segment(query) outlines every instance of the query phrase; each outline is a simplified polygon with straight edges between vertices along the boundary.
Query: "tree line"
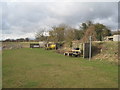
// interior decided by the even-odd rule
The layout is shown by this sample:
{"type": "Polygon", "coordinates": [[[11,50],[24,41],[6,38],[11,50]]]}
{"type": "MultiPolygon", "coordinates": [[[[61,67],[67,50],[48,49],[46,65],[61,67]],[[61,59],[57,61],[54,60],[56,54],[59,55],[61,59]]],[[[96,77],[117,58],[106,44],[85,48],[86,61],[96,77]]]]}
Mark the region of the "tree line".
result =
{"type": "Polygon", "coordinates": [[[40,31],[36,33],[35,38],[36,36],[36,40],[41,41],[46,41],[50,42],[48,41],[55,42],[66,42],[70,44],[72,42],[70,41],[76,40],[80,40],[82,42],[88,42],[89,36],[92,36],[92,40],[95,41],[102,41],[105,36],[111,36],[112,34],[111,30],[106,26],[103,24],[98,23],[94,23],[90,21],[86,21],[88,22],[85,22],[80,25],[79,24],[79,29],[74,28],[65,24],[61,24],[57,26],[53,26],[51,30],[49,30],[49,36],[47,36],[43,35],[44,30],[40,30],[40,31]]]}
{"type": "Polygon", "coordinates": [[[27,42],[32,41],[28,38],[20,38],[18,39],[10,39],[2,40],[2,42],[27,42]]]}
{"type": "Polygon", "coordinates": [[[4,42],[23,42],[40,41],[55,42],[55,43],[60,42],[65,42],[69,44],[74,40],[78,40],[82,42],[88,42],[89,38],[89,36],[92,36],[92,40],[95,41],[101,41],[105,38],[103,37],[110,36],[116,34],[120,34],[120,31],[114,31],[114,32],[109,29],[108,27],[103,24],[99,23],[93,23],[92,21],[89,21],[85,22],[78,26],[80,27],[77,29],[65,24],[61,24],[57,26],[52,26],[50,30],[49,31],[49,35],[45,36],[47,35],[44,35],[44,32],[47,30],[43,29],[42,29],[37,32],[36,32],[35,36],[35,40],[31,40],[28,38],[11,39],[1,40],[4,42]]]}

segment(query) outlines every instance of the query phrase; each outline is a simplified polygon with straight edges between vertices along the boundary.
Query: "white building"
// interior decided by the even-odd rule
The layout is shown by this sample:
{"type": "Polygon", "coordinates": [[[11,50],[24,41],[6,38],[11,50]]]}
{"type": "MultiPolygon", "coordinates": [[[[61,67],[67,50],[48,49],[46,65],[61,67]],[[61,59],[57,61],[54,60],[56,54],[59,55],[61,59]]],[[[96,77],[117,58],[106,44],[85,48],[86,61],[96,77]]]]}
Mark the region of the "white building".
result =
{"type": "Polygon", "coordinates": [[[112,36],[108,36],[104,38],[106,42],[107,41],[120,41],[120,35],[114,35],[112,36]]]}
{"type": "Polygon", "coordinates": [[[113,41],[120,41],[120,35],[113,35],[113,41]]]}

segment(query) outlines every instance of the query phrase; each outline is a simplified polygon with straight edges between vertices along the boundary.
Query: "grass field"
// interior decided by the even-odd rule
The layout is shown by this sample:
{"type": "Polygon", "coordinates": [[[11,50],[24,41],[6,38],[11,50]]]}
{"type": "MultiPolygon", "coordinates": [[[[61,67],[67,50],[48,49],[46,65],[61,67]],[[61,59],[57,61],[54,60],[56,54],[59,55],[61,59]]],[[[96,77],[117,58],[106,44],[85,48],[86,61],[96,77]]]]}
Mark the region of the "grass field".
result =
{"type": "Polygon", "coordinates": [[[118,86],[118,66],[114,64],[111,64],[107,62],[101,61],[88,61],[87,59],[70,57],[65,57],[64,55],[58,54],[52,51],[46,51],[43,49],[34,49],[25,48],[21,49],[9,50],[4,50],[2,55],[3,57],[3,61],[2,59],[3,65],[3,88],[49,88],[95,88],[117,88],[118,86]]]}

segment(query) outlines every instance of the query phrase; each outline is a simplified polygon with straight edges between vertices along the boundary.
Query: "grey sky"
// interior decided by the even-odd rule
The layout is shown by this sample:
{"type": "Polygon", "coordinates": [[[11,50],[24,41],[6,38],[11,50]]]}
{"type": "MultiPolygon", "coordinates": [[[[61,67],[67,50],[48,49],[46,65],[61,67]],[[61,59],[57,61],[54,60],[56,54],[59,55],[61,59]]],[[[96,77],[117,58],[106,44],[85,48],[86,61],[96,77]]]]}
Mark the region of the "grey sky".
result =
{"type": "Polygon", "coordinates": [[[26,37],[33,38],[36,32],[40,30],[40,28],[44,28],[47,29],[51,27],[51,26],[58,25],[62,23],[64,23],[72,26],[73,27],[78,28],[79,24],[88,20],[92,20],[94,22],[98,22],[104,24],[110,28],[112,30],[113,30],[117,29],[118,25],[118,3],[116,2],[9,2],[5,2],[1,5],[2,7],[2,35],[3,39],[12,38],[16,39],[17,38],[26,37]]]}

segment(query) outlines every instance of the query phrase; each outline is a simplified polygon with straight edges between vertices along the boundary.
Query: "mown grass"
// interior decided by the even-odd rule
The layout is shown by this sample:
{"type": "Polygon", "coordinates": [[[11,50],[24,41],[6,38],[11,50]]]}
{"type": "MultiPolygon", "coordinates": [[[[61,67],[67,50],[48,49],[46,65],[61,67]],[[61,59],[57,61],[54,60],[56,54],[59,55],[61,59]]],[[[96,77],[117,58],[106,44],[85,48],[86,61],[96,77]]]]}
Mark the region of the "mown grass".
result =
{"type": "Polygon", "coordinates": [[[0,90],[2,87],[2,51],[0,49],[0,90]]]}
{"type": "Polygon", "coordinates": [[[53,51],[49,51],[42,49],[36,49],[24,48],[22,49],[8,50],[4,50],[2,55],[3,57],[3,88],[49,88],[95,88],[117,88],[118,86],[118,66],[107,62],[101,61],[88,61],[87,59],[70,57],[65,57],[64,55],[58,54],[53,51]]]}

